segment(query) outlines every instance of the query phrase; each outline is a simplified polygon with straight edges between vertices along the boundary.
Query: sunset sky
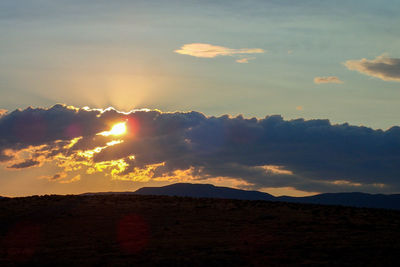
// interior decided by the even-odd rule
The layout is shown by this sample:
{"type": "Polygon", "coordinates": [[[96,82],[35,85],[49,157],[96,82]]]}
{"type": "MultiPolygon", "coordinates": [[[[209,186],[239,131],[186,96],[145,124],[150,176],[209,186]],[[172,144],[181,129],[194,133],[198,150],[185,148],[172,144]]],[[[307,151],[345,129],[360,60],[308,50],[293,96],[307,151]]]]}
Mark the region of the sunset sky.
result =
{"type": "Polygon", "coordinates": [[[62,194],[104,191],[131,191],[144,186],[157,186],[177,182],[209,183],[237,188],[258,190],[278,195],[306,195],[324,192],[361,191],[375,193],[400,193],[400,3],[396,0],[371,1],[271,0],[158,1],[114,0],[51,0],[29,1],[1,0],[0,5],[0,196],[21,196],[39,194],[62,194]]]}

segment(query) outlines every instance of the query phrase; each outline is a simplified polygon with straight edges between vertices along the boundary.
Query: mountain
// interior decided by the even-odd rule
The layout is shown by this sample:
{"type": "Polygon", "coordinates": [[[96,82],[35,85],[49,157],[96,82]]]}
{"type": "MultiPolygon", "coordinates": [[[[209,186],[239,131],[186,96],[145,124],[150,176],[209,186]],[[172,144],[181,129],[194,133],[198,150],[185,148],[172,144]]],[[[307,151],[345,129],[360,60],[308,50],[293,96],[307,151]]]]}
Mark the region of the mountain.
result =
{"type": "Polygon", "coordinates": [[[306,197],[277,197],[276,200],[288,202],[305,203],[317,204],[332,205],[337,205],[359,207],[376,208],[395,209],[400,210],[400,194],[387,195],[381,194],[371,194],[356,192],[352,192],[350,193],[327,193],[306,197]]]}
{"type": "Polygon", "coordinates": [[[161,187],[145,187],[141,188],[134,192],[135,194],[144,195],[156,195],[179,196],[185,197],[206,198],[223,198],[230,199],[253,200],[275,200],[274,196],[269,194],[257,191],[249,191],[236,189],[225,187],[219,187],[209,184],[201,184],[179,183],[174,184],[161,187]]]}
{"type": "Polygon", "coordinates": [[[393,209],[400,210],[400,194],[387,195],[379,194],[371,194],[355,192],[349,193],[327,193],[306,197],[291,197],[285,196],[279,197],[275,197],[269,194],[257,191],[249,191],[236,189],[225,187],[219,187],[209,184],[176,183],[174,184],[161,187],[144,187],[134,192],[134,194],[143,195],[159,195],[176,196],[202,198],[222,198],[248,200],[263,200],[302,203],[329,205],[337,205],[359,207],[393,209]]]}

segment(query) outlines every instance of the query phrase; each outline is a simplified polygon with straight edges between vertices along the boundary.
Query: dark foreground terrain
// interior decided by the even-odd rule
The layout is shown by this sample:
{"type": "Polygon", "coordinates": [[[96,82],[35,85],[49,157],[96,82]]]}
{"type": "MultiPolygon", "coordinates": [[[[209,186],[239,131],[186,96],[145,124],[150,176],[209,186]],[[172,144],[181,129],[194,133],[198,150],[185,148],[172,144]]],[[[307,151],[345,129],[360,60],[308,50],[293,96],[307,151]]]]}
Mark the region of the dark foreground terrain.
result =
{"type": "Polygon", "coordinates": [[[124,195],[90,195],[86,196],[50,196],[4,199],[0,199],[0,266],[21,265],[53,266],[68,265],[112,266],[119,265],[210,265],[264,265],[268,266],[283,265],[319,265],[323,264],[338,265],[396,266],[400,259],[400,212],[387,210],[261,201],[214,199],[202,199],[179,197],[124,195]]]}

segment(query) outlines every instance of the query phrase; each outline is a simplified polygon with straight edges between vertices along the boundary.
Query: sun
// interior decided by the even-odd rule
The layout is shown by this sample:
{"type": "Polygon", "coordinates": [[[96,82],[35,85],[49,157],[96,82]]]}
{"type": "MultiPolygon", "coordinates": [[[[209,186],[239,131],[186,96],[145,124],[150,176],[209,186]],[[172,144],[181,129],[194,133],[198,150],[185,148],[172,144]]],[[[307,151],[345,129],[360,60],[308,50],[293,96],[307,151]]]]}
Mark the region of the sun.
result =
{"type": "Polygon", "coordinates": [[[120,122],[122,123],[118,123],[114,125],[110,131],[110,135],[122,135],[126,133],[127,129],[126,124],[125,122],[120,122]]]}
{"type": "Polygon", "coordinates": [[[114,125],[113,126],[110,131],[107,131],[99,133],[100,135],[107,136],[114,135],[112,136],[117,136],[125,134],[127,131],[127,129],[126,122],[122,122],[114,125]]]}

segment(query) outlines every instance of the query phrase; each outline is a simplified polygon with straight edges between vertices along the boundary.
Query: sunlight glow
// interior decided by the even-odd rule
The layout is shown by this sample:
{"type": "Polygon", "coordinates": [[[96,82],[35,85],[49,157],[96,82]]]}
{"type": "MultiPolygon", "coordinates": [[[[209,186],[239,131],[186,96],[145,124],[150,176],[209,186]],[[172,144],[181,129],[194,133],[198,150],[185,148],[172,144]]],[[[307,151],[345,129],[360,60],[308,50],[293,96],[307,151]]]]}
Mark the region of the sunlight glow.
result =
{"type": "Polygon", "coordinates": [[[123,123],[119,123],[113,126],[110,132],[111,135],[120,135],[125,134],[127,129],[126,124],[124,121],[123,123]]]}
{"type": "Polygon", "coordinates": [[[107,146],[111,146],[125,142],[122,140],[114,140],[106,143],[107,146]]]}
{"type": "Polygon", "coordinates": [[[126,122],[120,122],[122,123],[118,123],[113,126],[110,131],[107,131],[99,133],[99,135],[108,136],[112,135],[116,136],[125,134],[127,131],[127,129],[126,122]]]}

